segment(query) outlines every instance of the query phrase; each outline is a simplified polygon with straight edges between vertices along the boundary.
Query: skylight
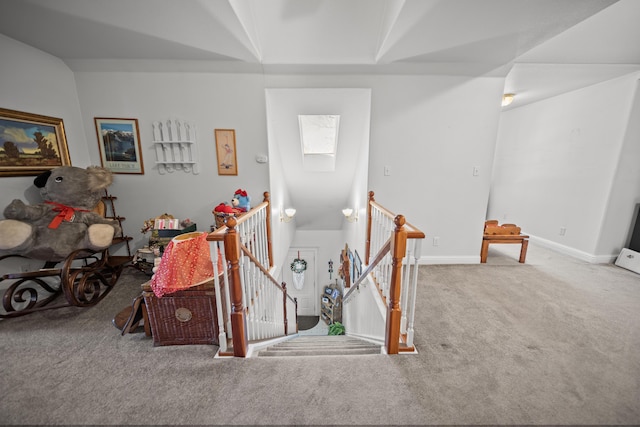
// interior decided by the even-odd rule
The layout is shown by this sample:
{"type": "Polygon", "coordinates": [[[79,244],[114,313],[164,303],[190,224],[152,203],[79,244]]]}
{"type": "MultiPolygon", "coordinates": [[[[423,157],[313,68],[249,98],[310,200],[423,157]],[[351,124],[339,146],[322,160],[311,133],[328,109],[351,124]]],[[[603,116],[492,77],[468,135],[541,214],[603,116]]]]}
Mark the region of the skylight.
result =
{"type": "Polygon", "coordinates": [[[303,155],[335,155],[337,148],[337,140],[340,115],[298,115],[302,145],[303,155]]]}

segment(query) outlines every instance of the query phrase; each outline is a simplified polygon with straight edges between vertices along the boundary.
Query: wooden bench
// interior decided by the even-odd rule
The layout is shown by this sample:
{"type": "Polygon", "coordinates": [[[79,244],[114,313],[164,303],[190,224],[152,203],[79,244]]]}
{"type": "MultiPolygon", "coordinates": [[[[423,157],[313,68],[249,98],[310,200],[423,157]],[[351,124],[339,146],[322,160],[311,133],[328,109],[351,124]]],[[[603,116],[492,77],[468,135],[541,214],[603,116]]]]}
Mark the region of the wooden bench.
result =
{"type": "Polygon", "coordinates": [[[525,263],[528,244],[529,235],[520,234],[520,228],[512,224],[506,224],[502,226],[498,226],[496,220],[490,220],[485,222],[485,227],[481,249],[480,260],[481,263],[486,263],[490,243],[491,244],[521,244],[521,248],[519,260],[520,263],[525,263]]]}

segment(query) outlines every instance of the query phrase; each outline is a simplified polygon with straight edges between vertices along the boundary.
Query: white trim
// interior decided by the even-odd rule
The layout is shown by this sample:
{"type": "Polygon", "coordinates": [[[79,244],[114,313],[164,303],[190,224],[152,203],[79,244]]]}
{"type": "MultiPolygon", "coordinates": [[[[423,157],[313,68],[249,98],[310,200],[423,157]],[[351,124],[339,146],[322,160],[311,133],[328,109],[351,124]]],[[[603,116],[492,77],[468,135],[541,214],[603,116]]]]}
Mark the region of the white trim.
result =
{"type": "Polygon", "coordinates": [[[618,255],[598,255],[590,254],[586,252],[542,238],[531,235],[530,236],[529,240],[533,243],[560,253],[573,257],[592,264],[609,264],[614,262],[618,255]]]}
{"type": "MultiPolygon", "coordinates": [[[[533,243],[552,250],[592,264],[613,264],[619,254],[607,255],[597,255],[591,254],[542,238],[530,235],[529,240],[533,243]]],[[[419,260],[419,265],[458,264],[480,264],[480,255],[476,256],[422,256],[419,260]]]]}

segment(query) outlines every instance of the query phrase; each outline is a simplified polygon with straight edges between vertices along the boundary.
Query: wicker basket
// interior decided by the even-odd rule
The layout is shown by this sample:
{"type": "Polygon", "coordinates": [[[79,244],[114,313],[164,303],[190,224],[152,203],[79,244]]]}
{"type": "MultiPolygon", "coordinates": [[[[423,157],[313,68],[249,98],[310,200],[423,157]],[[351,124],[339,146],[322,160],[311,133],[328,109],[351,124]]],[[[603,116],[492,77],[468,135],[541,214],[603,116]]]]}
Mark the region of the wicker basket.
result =
{"type": "Polygon", "coordinates": [[[159,298],[152,292],[149,281],[142,285],[144,298],[148,314],[154,346],[207,344],[212,345],[219,345],[218,338],[219,330],[217,322],[215,286],[213,280],[204,284],[163,296],[159,298]]]}
{"type": "Polygon", "coordinates": [[[214,212],[214,214],[216,225],[216,229],[218,229],[226,224],[225,223],[225,222],[227,218],[233,216],[237,218],[239,218],[246,214],[246,212],[242,212],[238,211],[239,212],[233,213],[214,212]]]}
{"type": "Polygon", "coordinates": [[[215,223],[216,229],[218,229],[223,226],[225,225],[226,218],[232,215],[232,214],[225,213],[219,212],[215,212],[214,215],[215,219],[215,223]]]}

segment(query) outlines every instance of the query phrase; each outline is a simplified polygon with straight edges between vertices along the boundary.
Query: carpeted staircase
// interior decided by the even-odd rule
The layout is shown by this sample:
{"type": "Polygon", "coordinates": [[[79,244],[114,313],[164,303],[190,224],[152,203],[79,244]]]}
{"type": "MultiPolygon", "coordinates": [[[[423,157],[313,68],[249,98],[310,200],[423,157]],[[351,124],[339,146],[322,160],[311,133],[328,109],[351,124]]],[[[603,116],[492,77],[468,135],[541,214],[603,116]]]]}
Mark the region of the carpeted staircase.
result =
{"type": "Polygon", "coordinates": [[[258,352],[258,357],[269,357],[278,356],[282,357],[301,356],[324,356],[347,355],[362,355],[381,354],[381,346],[370,342],[355,338],[342,335],[342,336],[307,335],[305,336],[299,336],[290,340],[268,347],[258,352]]]}

